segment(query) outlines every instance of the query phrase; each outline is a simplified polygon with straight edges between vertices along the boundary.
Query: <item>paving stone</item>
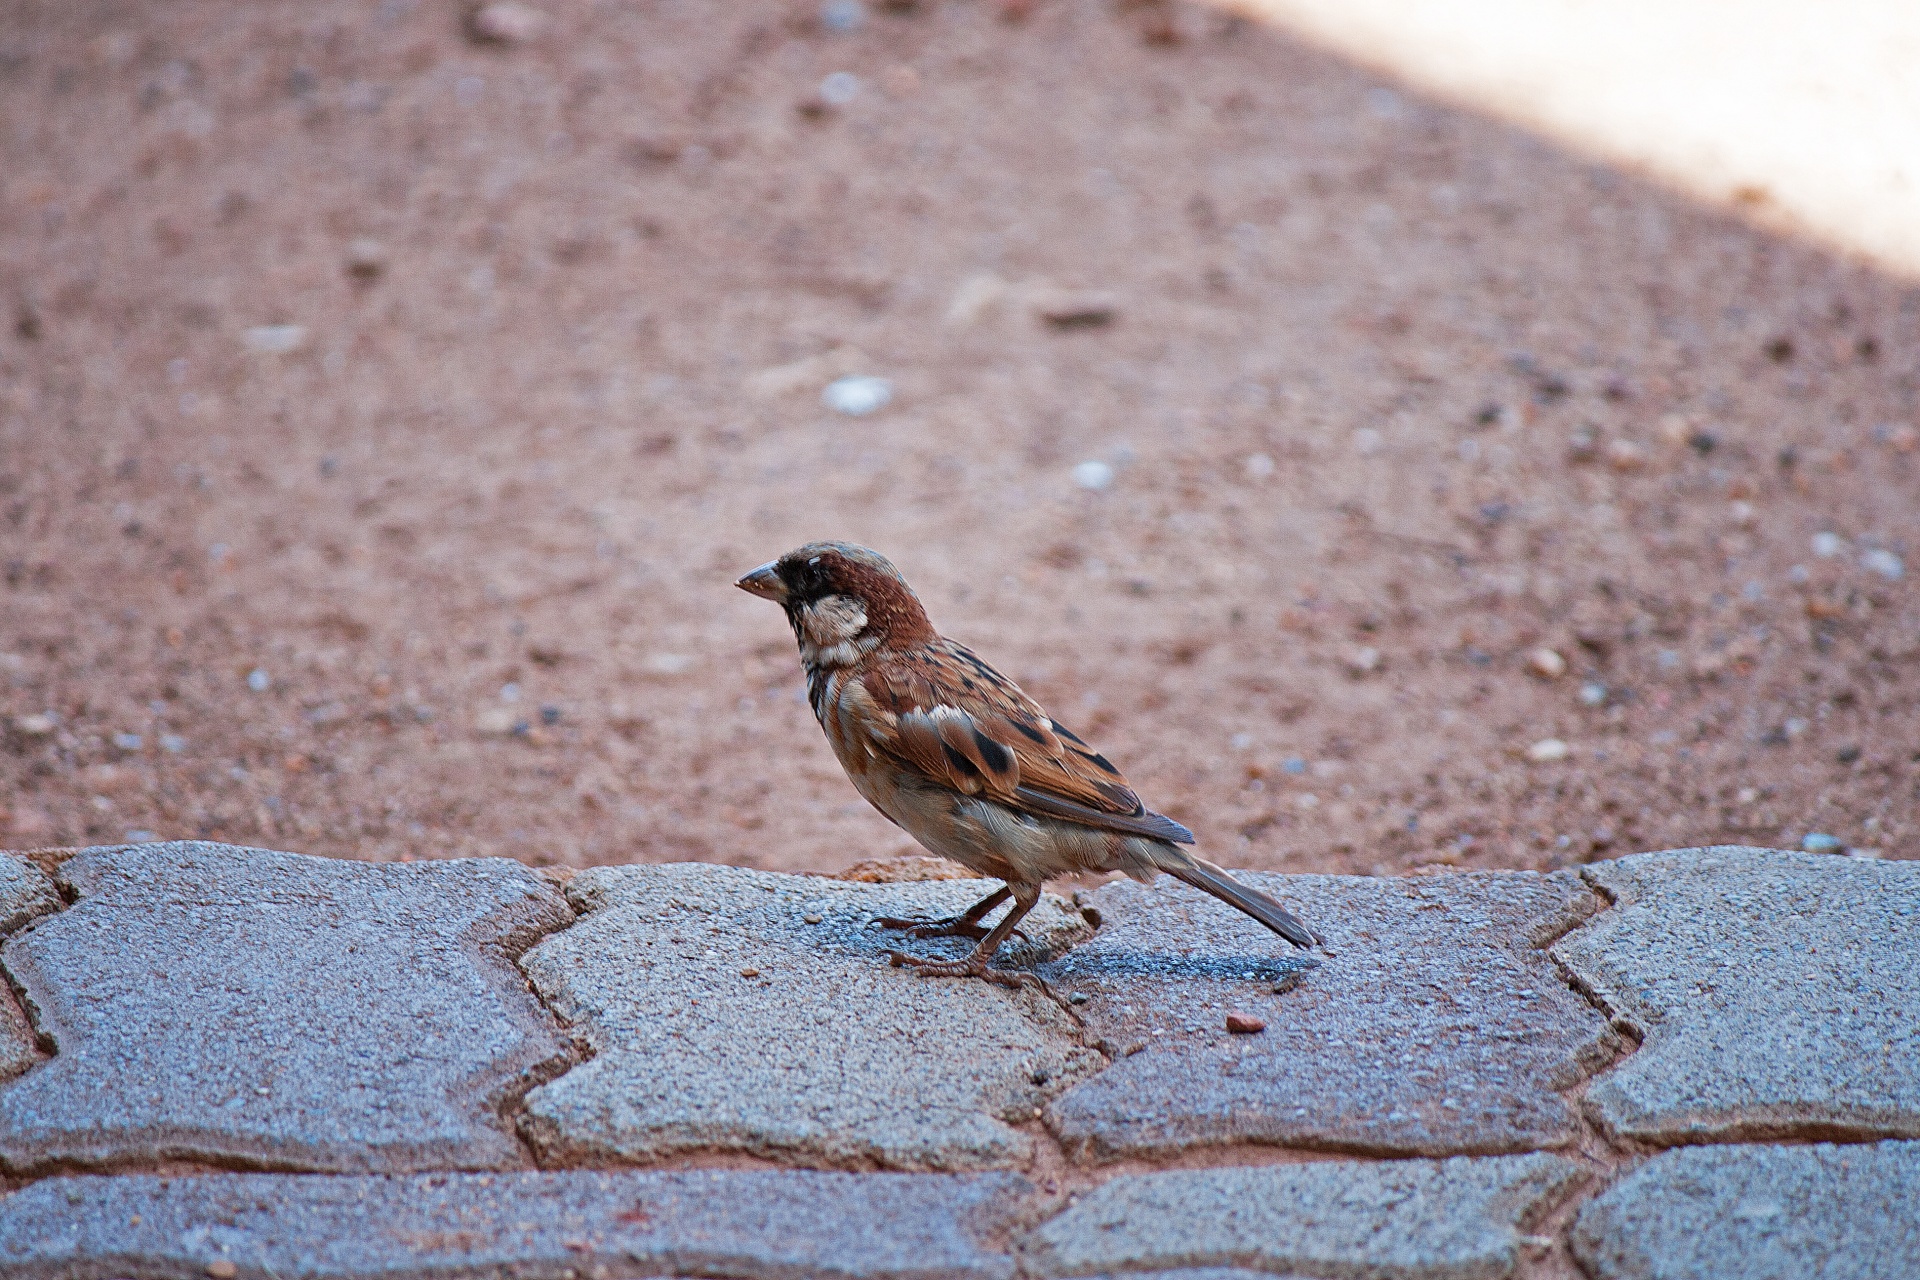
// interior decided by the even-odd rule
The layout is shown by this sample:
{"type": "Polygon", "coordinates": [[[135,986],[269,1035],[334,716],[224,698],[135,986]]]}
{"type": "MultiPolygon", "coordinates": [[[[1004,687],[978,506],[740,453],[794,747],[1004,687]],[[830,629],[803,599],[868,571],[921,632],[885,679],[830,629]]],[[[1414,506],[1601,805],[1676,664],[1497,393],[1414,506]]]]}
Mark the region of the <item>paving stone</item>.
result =
{"type": "Polygon", "coordinates": [[[14,1280],[123,1275],[200,1280],[220,1272],[245,1280],[443,1280],[448,1276],[567,1280],[583,1276],[721,1275],[741,1277],[1000,1278],[1012,1275],[1011,1261],[993,1242],[1008,1233],[1028,1184],[1014,1175],[928,1175],[758,1171],[570,1172],[388,1176],[296,1176],[265,1174],[57,1178],[35,1183],[0,1201],[0,1272],[14,1280]]]}
{"type": "Polygon", "coordinates": [[[124,1167],[175,1158],[295,1170],[346,1171],[512,1167],[526,1161],[499,1112],[502,1102],[568,1060],[567,1047],[513,965],[513,956],[544,932],[567,925],[572,913],[546,880],[505,859],[373,865],[203,843],[160,843],[85,851],[64,863],[57,875],[77,902],[7,941],[0,955],[57,1054],[0,1091],[0,1166],[19,1173],[53,1166],[124,1167]]]}
{"type": "Polygon", "coordinates": [[[1187,1170],[1121,1177],[1101,1186],[1029,1235],[1028,1263],[1043,1276],[1068,1276],[1174,1268],[1237,1267],[1257,1272],[1402,1280],[1492,1280],[1512,1274],[1520,1255],[1522,1227],[1586,1181],[1584,1168],[1558,1156],[1538,1153],[1520,1156],[1377,1162],[1326,1162],[1278,1167],[1187,1170]]]}
{"type": "MultiPolygon", "coordinates": [[[[594,1058],[528,1095],[523,1131],[548,1162],[651,1160],[689,1149],[717,1149],[818,1163],[927,1169],[1003,1168],[1029,1159],[1032,1139],[1010,1126],[1034,1118],[1051,1092],[1100,1068],[1101,1056],[1083,1044],[1072,1021],[1046,998],[973,980],[931,979],[887,965],[885,948],[905,945],[922,954],[959,954],[970,944],[955,940],[911,942],[871,925],[877,916],[929,917],[956,914],[996,886],[987,880],[862,884],[696,864],[592,869],[573,879],[567,891],[584,918],[526,955],[521,964],[544,999],[592,1045],[594,1058]]],[[[1090,930],[1078,912],[1057,900],[1044,902],[1029,918],[1030,959],[1058,950],[1090,930]]]]}
{"type": "Polygon", "coordinates": [[[1639,1050],[1593,1082],[1587,1102],[1602,1125],[1616,1134],[1666,1144],[1759,1139],[1920,1136],[1920,909],[1920,864],[1718,846],[1635,856],[1587,867],[1585,874],[1617,904],[1554,947],[1554,954],[1644,1040],[1639,1050]]]}
{"type": "Polygon", "coordinates": [[[1061,1096],[1049,1107],[1048,1122],[1076,1159],[1157,1155],[1195,1146],[1247,1142],[1391,1155],[1488,1154],[1553,1147],[1575,1138],[1576,1116],[1559,1093],[1613,1056],[1619,1041],[1598,1012],[1559,978],[1543,946],[1592,911],[1599,901],[1573,874],[1464,873],[1400,879],[1247,874],[1323,933],[1333,954],[1323,958],[1293,951],[1245,916],[1163,876],[1151,886],[1116,881],[1082,897],[1104,920],[1096,936],[1044,970],[1058,991],[1085,995],[1088,1028],[1120,1056],[1107,1071],[1061,1096]],[[1268,1024],[1260,1035],[1229,1035],[1224,1020],[1229,1012],[1249,1013],[1268,1024]]]}
{"type": "Polygon", "coordinates": [[[1693,1147],[1661,1154],[1581,1209],[1570,1240],[1574,1254],[1594,1280],[1885,1280],[1907,1280],[1920,1275],[1920,1143],[1890,1141],[1855,1145],[1693,1147]]]}
{"type": "MultiPolygon", "coordinates": [[[[52,881],[26,859],[0,852],[0,938],[13,933],[37,917],[58,910],[63,904],[52,881]]],[[[0,982],[0,1083],[17,1077],[41,1060],[36,1037],[25,1014],[4,982],[0,982]]]]}

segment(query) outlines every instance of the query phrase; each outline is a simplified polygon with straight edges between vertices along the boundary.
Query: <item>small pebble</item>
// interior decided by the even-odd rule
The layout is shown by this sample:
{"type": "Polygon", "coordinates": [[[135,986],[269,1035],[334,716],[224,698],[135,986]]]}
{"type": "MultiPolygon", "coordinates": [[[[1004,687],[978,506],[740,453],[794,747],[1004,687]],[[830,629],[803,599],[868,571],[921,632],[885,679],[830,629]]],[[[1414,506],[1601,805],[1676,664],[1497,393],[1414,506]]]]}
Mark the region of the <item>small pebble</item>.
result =
{"type": "Polygon", "coordinates": [[[1385,439],[1381,432],[1374,428],[1362,427],[1353,432],[1352,441],[1354,449],[1363,456],[1369,456],[1377,453],[1384,447],[1385,439]]]}
{"type": "Polygon", "coordinates": [[[256,668],[249,673],[246,678],[246,683],[249,689],[256,693],[265,693],[271,686],[271,678],[264,669],[256,668]]]}
{"type": "Polygon", "coordinates": [[[756,967],[745,967],[740,970],[741,977],[750,979],[759,977],[761,971],[756,967]]]}
{"type": "Polygon", "coordinates": [[[469,36],[477,42],[510,46],[526,44],[536,39],[545,31],[549,20],[541,11],[512,0],[496,0],[477,9],[468,23],[469,36]]]}
{"type": "Polygon", "coordinates": [[[384,274],[388,265],[388,254],[381,242],[370,238],[363,237],[352,240],[347,248],[345,260],[346,270],[351,276],[364,281],[371,281],[384,274]]]}
{"type": "Polygon", "coordinates": [[[1350,671],[1357,675],[1369,675],[1381,669],[1384,659],[1379,650],[1369,646],[1357,648],[1347,656],[1347,665],[1350,671]]]}
{"type": "Polygon", "coordinates": [[[1227,1015],[1225,1024],[1228,1031],[1233,1034],[1242,1035],[1258,1034],[1264,1031],[1267,1025],[1264,1020],[1253,1015],[1235,1012],[1227,1015]]]}
{"type": "Polygon", "coordinates": [[[1244,467],[1249,478],[1257,480],[1265,479],[1273,475],[1277,465],[1269,454],[1255,453],[1245,458],[1244,467]]]}
{"type": "Polygon", "coordinates": [[[1526,751],[1527,758],[1534,763],[1552,763],[1564,760],[1571,754],[1571,748],[1565,741],[1555,738],[1546,738],[1532,744],[1526,751]]]}
{"type": "Polygon", "coordinates": [[[842,71],[829,74],[822,81],[817,90],[819,100],[827,106],[833,108],[843,107],[851,103],[859,94],[862,86],[858,77],[849,72],[842,71]]]}
{"type": "Polygon", "coordinates": [[[205,1268],[205,1273],[212,1280],[234,1280],[238,1273],[237,1265],[231,1259],[221,1258],[208,1263],[205,1268]]]}
{"type": "Polygon", "coordinates": [[[482,734],[497,735],[511,735],[522,722],[518,714],[512,707],[500,706],[482,709],[475,715],[474,722],[475,729],[482,734]]]}
{"type": "Polygon", "coordinates": [[[1607,445],[1605,452],[1607,462],[1614,470],[1622,472],[1631,472],[1643,469],[1649,461],[1649,454],[1645,447],[1635,442],[1617,438],[1607,445]]]}
{"type": "Polygon", "coordinates": [[[1282,764],[1282,768],[1285,773],[1296,776],[1306,774],[1308,767],[1307,762],[1301,758],[1286,758],[1282,764]]]}
{"type": "Polygon", "coordinates": [[[57,726],[57,719],[50,713],[35,713],[16,717],[13,722],[16,731],[27,737],[44,737],[52,734],[57,726]]]}
{"type": "Polygon", "coordinates": [[[1810,543],[1815,555],[1822,558],[1832,558],[1840,555],[1847,549],[1845,540],[1831,531],[1822,531],[1815,534],[1810,543]]]}
{"type": "Polygon", "coordinates": [[[1527,668],[1535,675],[1544,679],[1556,679],[1566,673],[1567,664],[1564,658],[1555,650],[1545,647],[1533,649],[1527,656],[1527,668]]]}
{"type": "Polygon", "coordinates": [[[141,735],[133,733],[121,732],[113,735],[114,746],[123,751],[139,751],[143,745],[143,739],[141,735]]]}
{"type": "Polygon", "coordinates": [[[177,754],[184,750],[187,744],[185,739],[180,735],[169,733],[161,733],[158,739],[161,748],[170,754],[177,754]]]}
{"type": "Polygon", "coordinates": [[[1086,1004],[1090,998],[1087,994],[1083,992],[1076,991],[1069,994],[1067,998],[1069,1004],[1077,1006],[1086,1004]]]}
{"type": "Polygon", "coordinates": [[[822,391],[822,403],[829,409],[850,416],[866,416],[886,406],[893,398],[893,387],[891,381],[880,376],[853,375],[834,380],[822,391]]]}
{"type": "Polygon", "coordinates": [[[820,9],[821,26],[830,32],[845,34],[857,31],[866,21],[866,9],[861,0],[828,0],[820,9]]]}
{"type": "Polygon", "coordinates": [[[1874,549],[1863,553],[1860,558],[1861,566],[1886,578],[1891,581],[1898,581],[1904,575],[1904,563],[1898,555],[1886,549],[1874,549]]]}
{"type": "Polygon", "coordinates": [[[1842,852],[1845,847],[1844,842],[1831,834],[1815,832],[1802,837],[1801,846],[1804,851],[1816,854],[1830,854],[1842,852]]]}
{"type": "Polygon", "coordinates": [[[823,918],[820,914],[809,914],[803,917],[804,922],[811,925],[816,925],[822,922],[823,918]]]}
{"type": "Polygon", "coordinates": [[[1115,476],[1113,467],[1104,461],[1088,460],[1077,464],[1072,471],[1073,481],[1079,488],[1090,491],[1101,491],[1111,486],[1115,476]]]}
{"type": "Polygon", "coordinates": [[[306,332],[304,326],[292,324],[275,324],[250,327],[243,336],[249,350],[263,354],[288,354],[298,349],[305,342],[306,332]]]}
{"type": "Polygon", "coordinates": [[[1059,329],[1096,328],[1111,324],[1118,317],[1119,301],[1114,295],[1103,291],[1042,289],[1034,292],[1031,303],[1035,315],[1050,326],[1059,329]]]}

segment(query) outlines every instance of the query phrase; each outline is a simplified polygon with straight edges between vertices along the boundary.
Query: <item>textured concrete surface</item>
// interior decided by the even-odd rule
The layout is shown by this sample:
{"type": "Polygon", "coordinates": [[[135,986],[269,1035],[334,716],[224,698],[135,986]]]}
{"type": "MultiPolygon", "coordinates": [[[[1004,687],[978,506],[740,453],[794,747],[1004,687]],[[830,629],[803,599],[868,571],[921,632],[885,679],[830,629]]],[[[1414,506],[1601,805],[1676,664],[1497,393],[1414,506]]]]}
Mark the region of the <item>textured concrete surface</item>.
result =
{"type": "Polygon", "coordinates": [[[1522,1224],[1576,1188],[1587,1177],[1581,1167],[1556,1155],[1360,1163],[1343,1161],[1260,1168],[1222,1168],[1125,1176],[1105,1184],[1032,1233],[1027,1245],[1031,1262],[1042,1275],[1068,1276],[1113,1271],[1229,1266],[1283,1274],[1434,1280],[1486,1280],[1511,1274],[1518,1259],[1522,1224]]]}
{"type": "MultiPolygon", "coordinates": [[[[38,916],[58,910],[62,902],[52,881],[30,862],[11,854],[0,853],[0,939],[14,932],[38,916]]],[[[0,981],[0,1083],[16,1077],[32,1067],[41,1058],[30,1022],[6,983],[0,981]]]]}
{"type": "Polygon", "coordinates": [[[1049,1109],[1049,1125],[1081,1159],[1164,1153],[1194,1146],[1248,1141],[1352,1152],[1437,1155],[1504,1152],[1555,1146],[1572,1139],[1576,1118],[1558,1092],[1612,1055],[1615,1038],[1599,1014],[1559,978],[1541,945],[1581,919],[1600,901],[1571,874],[1473,873],[1408,879],[1247,875],[1296,909],[1328,941],[1331,957],[1297,953],[1241,914],[1163,876],[1152,886],[1113,882],[1083,898],[1104,920],[1097,936],[1045,970],[1059,991],[1085,994],[1088,1026],[1121,1055],[1109,1070],[1059,1097],[1049,1109]],[[1223,1022],[1235,1010],[1266,1020],[1262,1034],[1230,1037],[1223,1022]]]}
{"type": "Polygon", "coordinates": [[[1638,855],[1586,868],[1586,875],[1618,904],[1554,948],[1555,955],[1644,1038],[1641,1048],[1591,1085],[1588,1103],[1604,1126],[1623,1135],[1667,1144],[1781,1137],[1920,1137],[1920,916],[1920,864],[1721,847],[1638,855]]]}
{"type": "MultiPolygon", "coordinates": [[[[567,886],[584,919],[527,954],[522,965],[543,998],[593,1046],[593,1059],[529,1094],[523,1130],[548,1160],[649,1160],[692,1149],[717,1149],[812,1162],[931,1169],[1002,1167],[1027,1160],[1031,1140],[1009,1125],[1034,1118],[1050,1093],[1100,1067],[1101,1057],[1081,1043],[1069,1018],[1045,998],[972,981],[927,978],[887,965],[884,950],[898,945],[921,954],[962,953],[960,940],[908,941],[872,925],[879,916],[928,917],[958,913],[998,884],[969,880],[875,886],[698,864],[590,869],[567,886]]],[[[1038,950],[1017,949],[1002,963],[1019,963],[1059,949],[1088,931],[1078,912],[1044,900],[1025,925],[1038,950]]]]}
{"type": "Polygon", "coordinates": [[[203,1280],[209,1275],[265,1280],[401,1280],[481,1275],[539,1280],[594,1276],[721,1275],[743,1277],[997,1278],[1011,1275],[1010,1259],[992,1246],[1027,1185],[1012,1175],[962,1176],[796,1172],[577,1172],[318,1177],[257,1174],[167,1178],[148,1176],[59,1178],[37,1183],[0,1201],[0,1271],[14,1280],[119,1274],[203,1280]]]}
{"type": "Polygon", "coordinates": [[[1887,1142],[1851,1145],[1695,1147],[1661,1154],[1581,1209],[1571,1235],[1574,1254],[1595,1280],[1905,1280],[1920,1275],[1920,1142],[1887,1142]]]}
{"type": "Polygon", "coordinates": [[[511,962],[520,949],[572,918],[564,901],[541,876],[507,860],[370,865],[196,842],[95,849],[72,857],[57,873],[77,902],[9,940],[0,954],[58,1053],[0,1092],[0,1165],[15,1171],[61,1166],[123,1166],[168,1159],[238,1162],[272,1168],[341,1171],[511,1167],[524,1162],[523,1151],[499,1119],[500,1101],[566,1058],[565,1046],[511,962]]]}

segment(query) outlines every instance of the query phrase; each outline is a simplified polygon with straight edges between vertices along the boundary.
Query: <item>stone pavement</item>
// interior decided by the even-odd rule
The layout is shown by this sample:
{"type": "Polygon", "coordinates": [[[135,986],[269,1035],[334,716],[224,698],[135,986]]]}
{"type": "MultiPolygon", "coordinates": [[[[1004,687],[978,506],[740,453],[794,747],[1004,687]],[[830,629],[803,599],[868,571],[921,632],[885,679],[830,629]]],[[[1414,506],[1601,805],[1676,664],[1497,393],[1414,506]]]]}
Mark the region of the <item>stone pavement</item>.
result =
{"type": "Polygon", "coordinates": [[[0,1276],[42,1277],[852,1276],[1510,1277],[1916,1276],[1920,1268],[1920,1072],[1920,866],[1745,849],[1651,853],[1554,875],[1484,873],[1398,879],[1254,876],[1327,936],[1318,954],[1283,952],[1264,931],[1182,886],[1118,882],[1036,911],[1012,960],[1045,975],[1055,998],[889,968],[886,947],[956,950],[959,942],[900,942],[877,918],[955,913],[991,882],[854,883],[699,865],[594,869],[564,885],[504,860],[367,865],[185,842],[0,858],[0,1173],[0,1276]],[[1266,1023],[1255,1035],[1227,1031],[1229,1013],[1266,1023]]]}

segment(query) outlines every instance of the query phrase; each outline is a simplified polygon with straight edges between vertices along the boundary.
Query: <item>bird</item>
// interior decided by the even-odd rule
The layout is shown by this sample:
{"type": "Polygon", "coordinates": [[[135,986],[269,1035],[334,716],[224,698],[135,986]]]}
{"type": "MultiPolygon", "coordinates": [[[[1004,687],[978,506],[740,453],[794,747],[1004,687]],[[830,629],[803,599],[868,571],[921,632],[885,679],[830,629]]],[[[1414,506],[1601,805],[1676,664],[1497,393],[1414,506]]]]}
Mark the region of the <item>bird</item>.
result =
{"type": "Polygon", "coordinates": [[[1046,880],[1081,873],[1118,871],[1145,883],[1164,871],[1242,911],[1300,949],[1321,941],[1278,901],[1186,849],[1195,836],[1181,823],[1147,809],[1115,765],[972,651],[936,631],[918,597],[892,563],[873,550],[849,542],[816,540],[743,574],[736,587],[782,606],[798,642],[811,707],[848,779],[871,805],[930,851],[1003,885],[959,916],[933,921],[883,920],[913,938],[960,937],[978,941],[963,960],[936,960],[889,949],[890,962],[928,976],[975,977],[1015,988],[1033,977],[992,967],[994,954],[1036,903],[1046,880]],[[1011,897],[1013,907],[989,929],[982,920],[1011,897]]]}

